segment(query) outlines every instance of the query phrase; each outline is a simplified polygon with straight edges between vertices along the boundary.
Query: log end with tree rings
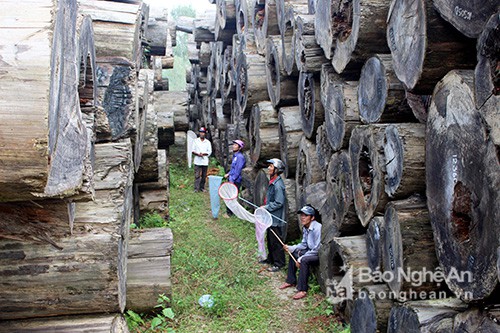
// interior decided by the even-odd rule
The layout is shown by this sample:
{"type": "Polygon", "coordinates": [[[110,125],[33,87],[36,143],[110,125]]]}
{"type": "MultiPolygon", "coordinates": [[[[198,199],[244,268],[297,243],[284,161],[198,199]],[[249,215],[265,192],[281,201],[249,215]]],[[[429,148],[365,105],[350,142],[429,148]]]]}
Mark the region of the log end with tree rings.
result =
{"type": "Polygon", "coordinates": [[[487,131],[480,113],[474,107],[473,86],[473,71],[452,71],[441,80],[436,87],[433,95],[427,123],[426,148],[426,179],[429,212],[434,232],[438,258],[446,276],[452,271],[467,275],[460,279],[450,279],[447,283],[449,287],[457,296],[467,301],[483,299],[492,293],[498,284],[496,268],[496,251],[499,244],[500,198],[500,172],[498,151],[493,143],[488,138],[487,131]]]}
{"type": "Polygon", "coordinates": [[[248,6],[247,1],[243,0],[237,0],[235,1],[236,11],[236,28],[237,34],[240,39],[247,33],[247,29],[249,28],[248,19],[248,15],[247,10],[248,12],[248,6]]]}
{"type": "Polygon", "coordinates": [[[276,107],[280,99],[280,87],[281,83],[280,66],[281,60],[275,45],[273,38],[268,38],[266,45],[266,67],[267,89],[272,105],[276,107]]]}
{"type": "Polygon", "coordinates": [[[388,84],[386,76],[384,64],[376,57],[372,57],[366,61],[361,71],[361,73],[358,90],[358,102],[360,117],[364,123],[375,123],[379,121],[385,109],[388,91],[388,84]]]}
{"type": "Polygon", "coordinates": [[[401,182],[403,175],[403,165],[404,157],[403,148],[403,143],[395,126],[388,126],[385,131],[384,153],[386,173],[385,184],[385,192],[391,197],[393,197],[401,182]]]}
{"type": "Polygon", "coordinates": [[[492,15],[478,39],[477,44],[477,64],[475,70],[475,103],[477,108],[481,108],[485,103],[489,99],[493,96],[500,99],[500,75],[498,72],[498,65],[500,62],[500,16],[498,12],[497,14],[492,15]]]}
{"type": "Polygon", "coordinates": [[[466,36],[472,38],[477,38],[481,33],[487,21],[500,7],[497,0],[485,0],[481,1],[475,0],[471,1],[461,0],[450,1],[440,0],[434,0],[433,4],[436,9],[445,20],[449,22],[459,31],[466,36]]]}
{"type": "Polygon", "coordinates": [[[282,61],[285,71],[288,75],[292,75],[294,69],[295,61],[295,41],[294,43],[295,35],[294,22],[295,20],[294,15],[294,11],[293,6],[285,6],[285,15],[283,23],[283,28],[281,29],[282,47],[282,61]]]}
{"type": "Polygon", "coordinates": [[[297,162],[297,155],[300,141],[303,135],[302,133],[300,109],[299,106],[291,106],[289,107],[280,107],[278,116],[279,120],[278,125],[279,133],[280,153],[281,159],[285,165],[285,169],[284,174],[286,178],[295,177],[295,173],[297,162]]]}
{"type": "Polygon", "coordinates": [[[250,156],[251,164],[258,167],[262,167],[266,166],[266,160],[280,156],[280,149],[278,123],[278,114],[269,101],[264,101],[253,105],[252,113],[249,119],[250,149],[250,156]]]}
{"type": "Polygon", "coordinates": [[[351,174],[353,190],[354,202],[357,214],[363,226],[366,226],[375,213],[381,211],[384,200],[380,200],[385,194],[383,190],[383,173],[378,162],[380,158],[380,154],[373,139],[370,127],[366,126],[357,126],[352,132],[349,144],[349,153],[352,170],[351,174]]]}
{"type": "Polygon", "coordinates": [[[266,7],[265,3],[259,4],[256,0],[254,3],[252,19],[252,25],[254,33],[255,41],[256,46],[258,51],[264,53],[267,34],[266,36],[266,31],[264,31],[264,25],[266,13],[266,7]]]}
{"type": "Polygon", "coordinates": [[[296,198],[297,202],[300,202],[304,190],[310,185],[324,180],[324,175],[317,161],[316,154],[316,145],[312,142],[302,136],[299,146],[297,159],[296,176],[295,174],[296,184],[296,198]]]}
{"type": "Polygon", "coordinates": [[[302,130],[307,138],[312,138],[315,136],[317,128],[324,120],[324,112],[323,107],[321,104],[321,97],[320,84],[319,82],[312,73],[301,72],[299,75],[298,90],[299,94],[298,98],[301,112],[302,124],[302,130]]]}
{"type": "Polygon", "coordinates": [[[370,222],[366,234],[367,250],[368,262],[368,266],[372,272],[378,271],[382,271],[383,268],[382,263],[382,246],[384,243],[382,238],[384,234],[384,218],[379,216],[373,218],[370,222]]]}
{"type": "Polygon", "coordinates": [[[332,25],[334,20],[333,15],[335,10],[334,5],[331,1],[327,0],[313,0],[316,8],[320,8],[322,9],[315,13],[315,35],[318,45],[320,45],[324,52],[326,58],[331,59],[333,54],[332,49],[334,45],[335,40],[333,36],[332,25]]]}
{"type": "Polygon", "coordinates": [[[358,34],[359,36],[361,9],[360,0],[349,1],[347,0],[342,0],[337,6],[339,7],[335,12],[333,20],[332,32],[333,40],[335,41],[334,50],[331,59],[332,65],[337,73],[342,73],[351,60],[352,54],[358,41],[358,34]]]}

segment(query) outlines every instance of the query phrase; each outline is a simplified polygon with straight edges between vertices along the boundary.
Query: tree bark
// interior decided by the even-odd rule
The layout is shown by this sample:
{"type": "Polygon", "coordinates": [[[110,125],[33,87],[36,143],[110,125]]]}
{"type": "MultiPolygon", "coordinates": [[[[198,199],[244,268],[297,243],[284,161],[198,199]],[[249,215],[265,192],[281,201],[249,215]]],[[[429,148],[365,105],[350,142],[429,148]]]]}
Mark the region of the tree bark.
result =
{"type": "Polygon", "coordinates": [[[296,185],[294,179],[285,179],[284,180],[286,196],[286,201],[285,214],[287,223],[286,228],[287,230],[285,239],[285,243],[289,243],[298,239],[301,237],[302,227],[299,219],[297,213],[298,209],[296,203],[295,195],[296,191],[296,185]]]}
{"type": "Polygon", "coordinates": [[[201,42],[201,44],[199,50],[199,57],[200,61],[199,63],[201,68],[206,68],[210,65],[211,51],[210,43],[208,42],[201,42]]]}
{"type": "Polygon", "coordinates": [[[390,312],[387,333],[419,332],[431,332],[442,333],[454,331],[453,326],[453,317],[466,308],[459,300],[451,298],[452,299],[439,299],[422,301],[406,302],[403,306],[399,305],[394,306],[390,312]]]}
{"type": "Polygon", "coordinates": [[[316,152],[318,160],[318,163],[324,174],[326,174],[328,167],[333,151],[328,141],[325,125],[323,124],[318,127],[316,138],[316,152]]]}
{"type": "Polygon", "coordinates": [[[86,62],[94,60],[93,45],[88,45],[92,27],[85,27],[85,20],[80,21],[81,25],[77,28],[77,1],[67,1],[58,3],[48,2],[35,3],[29,12],[20,4],[9,1],[8,12],[17,19],[5,24],[1,35],[6,36],[0,44],[2,63],[2,87],[0,94],[3,110],[0,123],[1,140],[0,202],[30,200],[54,196],[59,197],[91,193],[91,188],[85,188],[86,179],[91,179],[92,169],[87,170],[83,167],[91,158],[92,143],[82,118],[81,107],[94,105],[93,96],[93,85],[89,85],[90,91],[86,93],[86,83],[95,76],[93,69],[87,67],[86,62]],[[79,71],[84,70],[85,79],[80,82],[79,71]],[[81,55],[89,46],[91,54],[81,55]],[[26,96],[26,84],[29,84],[29,97],[26,96]],[[33,14],[38,18],[33,20],[33,14]]]}
{"type": "Polygon", "coordinates": [[[498,150],[487,135],[487,130],[479,112],[474,109],[473,86],[473,71],[452,71],[442,79],[436,87],[433,95],[427,123],[426,150],[426,166],[433,166],[426,169],[426,182],[430,216],[435,236],[438,259],[446,275],[453,269],[459,272],[470,272],[471,277],[464,282],[453,280],[447,281],[449,288],[460,298],[467,300],[479,300],[488,296],[498,284],[496,269],[496,250],[499,244],[498,234],[500,217],[499,195],[500,177],[498,157],[498,150]]]}
{"type": "Polygon", "coordinates": [[[216,0],[216,7],[217,10],[216,15],[216,19],[220,28],[228,30],[236,30],[236,8],[234,0],[216,0]]]}
{"type": "Polygon", "coordinates": [[[321,214],[324,210],[324,207],[327,201],[328,194],[327,189],[327,185],[325,181],[320,181],[320,182],[308,185],[304,190],[301,197],[297,201],[297,205],[300,210],[304,205],[309,204],[313,206],[319,213],[323,219],[323,214],[321,214]]]}
{"type": "Polygon", "coordinates": [[[500,6],[497,1],[492,0],[482,1],[472,1],[456,0],[452,1],[434,0],[433,4],[436,9],[445,20],[449,22],[459,31],[466,36],[472,38],[478,38],[481,34],[487,22],[494,13],[500,9],[500,6]]]}
{"type": "Polygon", "coordinates": [[[296,201],[299,202],[305,190],[309,185],[323,181],[325,177],[316,159],[316,145],[304,137],[303,136],[300,142],[298,151],[296,173],[295,177],[296,183],[296,201]]]}
{"type": "Polygon", "coordinates": [[[298,89],[298,93],[299,105],[301,110],[302,126],[303,131],[306,137],[310,139],[315,137],[317,128],[325,120],[325,114],[321,100],[321,87],[319,78],[316,78],[313,74],[301,72],[299,76],[298,89]]]}
{"type": "Polygon", "coordinates": [[[272,106],[271,102],[265,101],[253,105],[251,117],[249,119],[250,145],[250,161],[254,167],[264,167],[269,159],[274,158],[280,155],[280,148],[278,124],[278,113],[272,106]]]}
{"type": "Polygon", "coordinates": [[[314,13],[315,19],[315,35],[317,42],[322,48],[327,59],[332,59],[333,54],[334,50],[336,37],[334,35],[332,30],[333,20],[337,18],[336,11],[336,6],[338,2],[333,2],[329,0],[313,0],[315,4],[314,7],[322,9],[314,13]]]}
{"type": "Polygon", "coordinates": [[[84,333],[89,332],[90,328],[94,332],[124,333],[129,332],[126,320],[121,314],[97,314],[95,315],[87,315],[49,318],[22,320],[8,321],[2,322],[2,327],[0,327],[0,332],[17,332],[22,333],[49,332],[65,332],[84,333]]]}
{"type": "Polygon", "coordinates": [[[406,90],[406,97],[408,104],[412,110],[415,117],[420,123],[426,124],[428,111],[431,100],[431,95],[420,95],[414,94],[406,90]]]}
{"type": "Polygon", "coordinates": [[[475,74],[474,78],[475,88],[475,102],[477,109],[483,106],[488,99],[493,98],[498,99],[500,94],[500,79],[498,73],[498,65],[500,58],[497,51],[500,46],[500,38],[499,34],[500,18],[499,17],[498,12],[490,17],[477,41],[477,64],[475,68],[475,74]]]}
{"type": "Polygon", "coordinates": [[[297,105],[297,82],[296,77],[287,76],[282,60],[282,53],[281,36],[270,36],[267,38],[266,53],[266,77],[268,94],[272,104],[276,107],[286,105],[297,105]]]}
{"type": "Polygon", "coordinates": [[[314,26],[314,15],[307,15],[308,13],[307,1],[299,1],[298,4],[292,3],[287,3],[284,10],[285,10],[283,22],[283,27],[280,29],[282,41],[282,54],[285,70],[288,75],[297,72],[297,67],[295,63],[295,41],[297,38],[297,31],[301,35],[314,35],[314,28],[310,31],[307,27],[311,25],[314,26]]]}
{"type": "Polygon", "coordinates": [[[368,260],[368,266],[372,272],[381,271],[383,270],[382,251],[382,246],[384,242],[383,236],[385,231],[384,226],[384,217],[378,216],[372,219],[369,224],[366,233],[367,252],[368,260]]]}
{"type": "Polygon", "coordinates": [[[254,15],[252,18],[252,24],[254,29],[255,43],[257,47],[257,51],[262,54],[265,54],[266,50],[266,40],[268,36],[275,35],[280,35],[277,16],[276,0],[266,0],[264,4],[260,4],[256,2],[254,8],[254,15]]]}
{"type": "Polygon", "coordinates": [[[258,206],[260,207],[260,206],[264,205],[265,197],[266,197],[267,189],[269,185],[269,180],[268,173],[266,168],[260,168],[262,169],[258,169],[256,176],[254,180],[253,193],[253,203],[258,206]]]}
{"type": "Polygon", "coordinates": [[[154,104],[154,108],[157,113],[158,142],[158,149],[167,149],[169,146],[174,144],[175,140],[174,114],[170,108],[172,99],[168,98],[172,92],[158,91],[153,93],[154,104]]]}
{"type": "Polygon", "coordinates": [[[163,117],[163,113],[172,113],[174,118],[174,125],[175,131],[185,131],[189,130],[189,118],[187,114],[187,110],[189,103],[189,97],[185,91],[163,91],[154,93],[155,101],[155,108],[159,110],[157,110],[159,118],[163,117]]]}
{"type": "Polygon", "coordinates": [[[389,289],[384,285],[374,285],[363,287],[359,292],[358,297],[354,302],[352,314],[350,321],[350,328],[352,333],[367,333],[386,332],[387,328],[387,324],[393,303],[391,300],[384,296],[389,294],[389,289]]]}
{"type": "Polygon", "coordinates": [[[357,214],[363,226],[366,226],[373,216],[377,213],[382,212],[387,201],[387,196],[384,191],[383,181],[384,173],[379,162],[381,158],[379,150],[373,137],[371,127],[367,126],[358,126],[352,132],[349,147],[349,152],[352,169],[351,175],[354,199],[357,214]]]}
{"type": "Polygon", "coordinates": [[[338,10],[334,14],[339,21],[334,20],[332,30],[335,40],[334,51],[332,55],[332,64],[337,73],[341,73],[347,69],[359,69],[367,59],[375,53],[388,53],[389,49],[386,43],[380,43],[386,36],[386,21],[389,11],[390,3],[383,0],[356,0],[352,1],[340,1],[338,10]]]}
{"type": "Polygon", "coordinates": [[[247,118],[250,114],[252,106],[261,101],[269,100],[267,89],[266,72],[265,57],[257,54],[247,54],[244,52],[239,54],[237,61],[236,78],[236,93],[238,105],[244,117],[247,118]]]}
{"type": "Polygon", "coordinates": [[[404,122],[410,122],[415,121],[412,111],[406,100],[406,92],[403,85],[396,76],[393,70],[391,56],[379,54],[367,60],[361,71],[358,90],[358,105],[361,120],[365,123],[374,123],[379,122],[383,123],[404,122]]]}
{"type": "Polygon", "coordinates": [[[439,80],[449,71],[453,69],[471,69],[476,65],[473,53],[475,40],[467,39],[442,19],[434,8],[431,0],[420,0],[416,2],[404,0],[396,0],[391,8],[388,19],[387,41],[392,54],[394,71],[399,79],[410,91],[421,94],[430,94],[439,80]]]}
{"type": "Polygon", "coordinates": [[[152,228],[154,229],[132,230],[130,238],[128,254],[127,279],[127,309],[140,313],[152,312],[157,304],[158,294],[164,294],[171,297],[170,258],[173,245],[173,236],[170,228],[152,228]]]}
{"type": "Polygon", "coordinates": [[[392,273],[394,278],[386,281],[391,290],[397,295],[401,294],[403,299],[412,292],[420,293],[422,291],[428,292],[435,291],[439,289],[438,285],[433,281],[424,281],[419,285],[412,279],[406,279],[401,272],[409,275],[415,272],[423,272],[428,271],[433,272],[438,265],[434,247],[433,234],[425,202],[419,197],[413,197],[406,200],[391,202],[387,205],[384,220],[384,232],[382,250],[383,271],[392,273]]]}
{"type": "Polygon", "coordinates": [[[358,88],[358,81],[346,81],[333,72],[333,68],[329,65],[324,65],[321,74],[321,99],[323,107],[325,111],[325,124],[328,141],[335,152],[348,146],[351,133],[355,126],[361,124],[360,120],[357,100],[358,88]]]}
{"type": "Polygon", "coordinates": [[[498,320],[500,317],[500,311],[494,305],[490,308],[481,309],[473,308],[468,310],[464,312],[458,313],[455,317],[453,326],[456,333],[476,332],[493,333],[498,332],[499,328],[498,320]]]}
{"type": "Polygon", "coordinates": [[[286,178],[294,177],[296,172],[298,150],[300,141],[303,135],[302,130],[300,114],[300,106],[291,106],[289,107],[281,107],[279,110],[279,133],[280,153],[281,159],[285,165],[285,169],[284,174],[286,178]]]}

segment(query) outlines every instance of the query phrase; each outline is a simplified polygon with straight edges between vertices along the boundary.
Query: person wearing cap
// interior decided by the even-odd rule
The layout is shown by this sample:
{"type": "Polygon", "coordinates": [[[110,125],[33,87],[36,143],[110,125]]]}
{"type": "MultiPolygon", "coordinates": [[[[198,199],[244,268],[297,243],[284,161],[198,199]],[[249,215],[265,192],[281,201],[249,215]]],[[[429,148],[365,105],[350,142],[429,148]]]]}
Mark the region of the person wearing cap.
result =
{"type": "Polygon", "coordinates": [[[311,266],[319,264],[319,260],[318,251],[320,246],[321,232],[322,225],[315,220],[316,212],[315,208],[310,205],[305,205],[296,213],[300,214],[300,221],[303,227],[303,235],[302,242],[294,246],[288,245],[284,245],[283,248],[285,251],[289,252],[296,258],[298,263],[290,259],[289,262],[286,282],[281,285],[278,289],[285,289],[297,285],[297,292],[292,298],[296,300],[301,299],[307,296],[308,284],[307,285],[311,266]],[[299,268],[300,268],[297,280],[296,273],[299,268]]]}
{"type": "Polygon", "coordinates": [[[285,257],[282,244],[272,232],[272,231],[282,240],[285,238],[286,226],[284,222],[286,195],[284,182],[280,175],[284,171],[285,167],[284,163],[280,160],[275,158],[267,160],[268,166],[268,172],[270,179],[266,195],[264,208],[272,215],[272,225],[268,228],[267,232],[268,258],[259,262],[272,265],[267,270],[271,272],[276,272],[285,266],[285,257]]]}
{"type": "Polygon", "coordinates": [[[195,174],[194,191],[197,192],[201,191],[205,193],[205,183],[209,161],[209,157],[212,153],[212,149],[210,141],[206,137],[206,130],[203,126],[199,130],[199,136],[193,143],[192,152],[195,156],[193,161],[195,174]]]}
{"type": "MultiPolygon", "coordinates": [[[[232,150],[233,148],[233,157],[230,169],[230,171],[223,177],[227,178],[229,182],[233,184],[237,187],[239,191],[241,185],[242,179],[241,173],[246,164],[246,160],[244,156],[241,151],[244,147],[244,142],[241,140],[234,140],[232,150]]],[[[232,216],[233,214],[231,210],[227,207],[227,215],[232,216]]]]}

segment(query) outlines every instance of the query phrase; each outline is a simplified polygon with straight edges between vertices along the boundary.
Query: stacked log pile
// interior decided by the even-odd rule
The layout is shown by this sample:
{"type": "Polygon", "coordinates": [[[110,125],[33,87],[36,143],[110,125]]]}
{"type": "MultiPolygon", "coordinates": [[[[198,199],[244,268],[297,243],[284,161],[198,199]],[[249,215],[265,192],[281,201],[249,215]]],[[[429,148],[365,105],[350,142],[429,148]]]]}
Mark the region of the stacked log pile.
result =
{"type": "MultiPolygon", "coordinates": [[[[216,156],[226,166],[231,139],[243,139],[250,148],[242,193],[257,203],[262,202],[266,184],[265,159],[279,156],[285,162],[288,208],[311,202],[319,210],[323,221],[322,243],[318,281],[337,309],[348,321],[352,318],[351,329],[356,332],[397,331],[432,331],[437,327],[479,327],[477,321],[492,315],[494,296],[499,287],[498,275],[500,162],[498,156],[500,140],[500,105],[498,71],[500,37],[499,2],[489,1],[480,5],[463,1],[395,0],[391,2],[374,0],[367,1],[235,0],[236,21],[231,42],[217,45],[218,38],[194,40],[200,61],[193,61],[188,85],[195,88],[189,91],[191,129],[196,130],[201,126],[209,127],[213,143],[226,154],[216,156]],[[389,275],[408,270],[419,273],[425,270],[447,276],[439,285],[435,280],[415,286],[407,281],[377,279],[377,273],[389,275]],[[222,92],[212,90],[212,75],[229,55],[222,92]],[[454,270],[469,277],[466,281],[449,276],[454,270]],[[429,297],[436,294],[445,299],[433,302],[429,297]],[[206,50],[217,50],[212,61],[206,50]],[[372,269],[368,277],[361,274],[365,268],[372,269]]],[[[287,239],[299,238],[300,233],[296,216],[289,210],[287,239]]],[[[234,7],[226,1],[217,1],[217,14],[234,7]]],[[[196,25],[192,32],[195,37],[199,34],[196,25]]]]}
{"type": "Polygon", "coordinates": [[[132,223],[144,212],[156,212],[168,217],[168,145],[173,143],[174,124],[187,129],[187,103],[182,104],[185,112],[157,107],[156,90],[165,89],[160,69],[167,67],[172,45],[164,12],[149,13],[149,7],[141,1],[125,2],[82,0],[34,1],[27,12],[25,3],[7,1],[0,7],[13,20],[2,20],[0,45],[1,97],[0,124],[0,273],[3,277],[0,283],[1,315],[0,332],[60,331],[83,332],[89,328],[101,332],[129,332],[123,314],[127,301],[127,286],[130,282],[133,288],[151,288],[154,279],[155,287],[135,301],[134,309],[152,310],[160,293],[171,293],[169,250],[160,255],[164,258],[154,271],[130,268],[127,257],[143,262],[151,262],[151,257],[143,247],[160,241],[172,245],[171,231],[167,229],[156,233],[149,244],[134,240],[129,252],[129,231],[132,223]]]}

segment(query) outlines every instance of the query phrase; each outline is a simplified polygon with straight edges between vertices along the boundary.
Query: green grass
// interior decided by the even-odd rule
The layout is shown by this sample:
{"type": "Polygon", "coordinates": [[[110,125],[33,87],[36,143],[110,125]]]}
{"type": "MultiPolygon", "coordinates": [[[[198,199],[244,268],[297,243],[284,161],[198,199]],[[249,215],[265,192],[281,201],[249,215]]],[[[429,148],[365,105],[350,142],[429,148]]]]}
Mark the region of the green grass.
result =
{"type": "MultiPolygon", "coordinates": [[[[282,319],[283,312],[275,311],[283,305],[269,285],[270,280],[268,276],[257,274],[260,265],[256,264],[257,260],[257,247],[254,227],[251,223],[234,218],[222,218],[226,206],[222,203],[218,221],[212,218],[208,193],[193,193],[193,171],[182,163],[171,160],[170,171],[170,219],[169,224],[174,236],[174,249],[171,260],[172,274],[172,309],[175,314],[173,325],[176,332],[282,332],[290,329],[282,319]],[[210,308],[199,307],[198,300],[203,294],[211,294],[215,301],[214,306],[210,308]]],[[[290,316],[299,315],[305,327],[297,327],[296,332],[343,332],[343,328],[330,325],[334,321],[334,317],[326,312],[327,306],[321,301],[322,295],[317,292],[311,299],[311,308],[299,314],[290,311],[290,316]],[[328,320],[318,320],[315,316],[323,316],[328,320]]]]}

